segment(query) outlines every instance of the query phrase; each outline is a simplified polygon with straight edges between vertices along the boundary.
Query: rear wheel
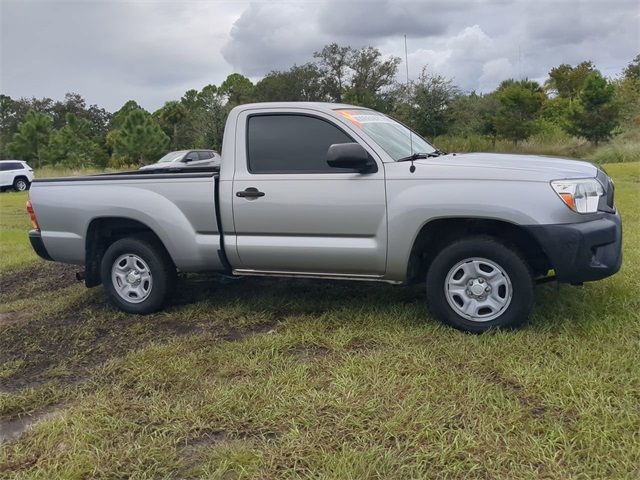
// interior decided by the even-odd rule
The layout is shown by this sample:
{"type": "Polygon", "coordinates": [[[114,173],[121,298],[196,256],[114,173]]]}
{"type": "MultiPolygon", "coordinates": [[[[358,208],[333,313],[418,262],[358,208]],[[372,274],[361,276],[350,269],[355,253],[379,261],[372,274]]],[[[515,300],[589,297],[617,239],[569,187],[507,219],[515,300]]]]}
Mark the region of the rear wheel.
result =
{"type": "Polygon", "coordinates": [[[120,309],[130,313],[143,314],[151,313],[160,309],[164,303],[166,297],[173,287],[176,275],[175,267],[162,246],[152,239],[144,236],[137,236],[122,239],[115,242],[108,248],[103,257],[101,265],[101,280],[107,291],[112,302],[120,309]]]}
{"type": "Polygon", "coordinates": [[[25,191],[29,189],[30,185],[29,181],[25,178],[23,177],[19,177],[14,180],[13,187],[15,190],[20,192],[25,191]]]}
{"type": "Polygon", "coordinates": [[[533,305],[533,279],[528,266],[516,251],[490,238],[478,237],[458,241],[443,249],[434,259],[427,274],[427,295],[430,308],[439,319],[460,330],[477,333],[493,328],[510,328],[518,326],[526,321],[533,305]]]}

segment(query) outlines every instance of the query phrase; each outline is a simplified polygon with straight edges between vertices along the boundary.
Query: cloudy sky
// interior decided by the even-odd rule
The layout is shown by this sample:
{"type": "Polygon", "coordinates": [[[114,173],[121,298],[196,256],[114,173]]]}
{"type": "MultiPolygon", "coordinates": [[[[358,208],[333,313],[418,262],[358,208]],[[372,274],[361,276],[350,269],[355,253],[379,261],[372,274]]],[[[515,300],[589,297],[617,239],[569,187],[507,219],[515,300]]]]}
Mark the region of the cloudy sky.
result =
{"type": "Polygon", "coordinates": [[[135,99],[147,109],[154,110],[167,100],[180,98],[184,91],[211,83],[219,84],[230,73],[237,71],[257,80],[267,72],[311,60],[312,52],[331,42],[356,46],[372,45],[389,55],[404,56],[404,33],[408,39],[410,75],[414,78],[425,64],[431,71],[451,77],[464,90],[490,91],[506,77],[544,79],[551,66],[591,59],[607,75],[615,76],[640,50],[640,0],[381,0],[219,1],[85,0],[67,1],[45,0],[0,0],[0,91],[13,97],[28,96],[60,98],[69,90],[82,94],[88,101],[115,111],[128,99],[135,99]]]}

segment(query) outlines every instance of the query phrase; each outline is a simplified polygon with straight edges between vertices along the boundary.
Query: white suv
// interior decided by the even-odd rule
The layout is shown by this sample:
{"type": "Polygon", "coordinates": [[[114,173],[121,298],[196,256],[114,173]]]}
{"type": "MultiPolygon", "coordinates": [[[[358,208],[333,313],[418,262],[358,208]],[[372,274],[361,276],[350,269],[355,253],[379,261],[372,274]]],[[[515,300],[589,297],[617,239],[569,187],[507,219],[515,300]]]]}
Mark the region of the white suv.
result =
{"type": "Polygon", "coordinates": [[[33,170],[26,162],[17,160],[2,160],[0,163],[0,190],[4,191],[7,188],[12,188],[18,191],[24,191],[28,190],[34,178],[33,170]]]}

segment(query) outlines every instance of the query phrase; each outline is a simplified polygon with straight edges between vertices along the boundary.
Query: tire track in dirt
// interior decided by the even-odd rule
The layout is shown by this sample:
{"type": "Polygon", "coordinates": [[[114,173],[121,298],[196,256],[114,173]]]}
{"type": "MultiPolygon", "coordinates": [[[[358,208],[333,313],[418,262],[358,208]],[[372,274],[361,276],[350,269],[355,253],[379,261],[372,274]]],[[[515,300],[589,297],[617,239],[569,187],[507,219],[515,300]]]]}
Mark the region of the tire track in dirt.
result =
{"type": "Polygon", "coordinates": [[[60,290],[65,288],[77,282],[74,274],[82,268],[78,266],[44,261],[38,261],[37,263],[24,268],[5,273],[0,274],[0,303],[6,303],[42,293],[60,290]]]}

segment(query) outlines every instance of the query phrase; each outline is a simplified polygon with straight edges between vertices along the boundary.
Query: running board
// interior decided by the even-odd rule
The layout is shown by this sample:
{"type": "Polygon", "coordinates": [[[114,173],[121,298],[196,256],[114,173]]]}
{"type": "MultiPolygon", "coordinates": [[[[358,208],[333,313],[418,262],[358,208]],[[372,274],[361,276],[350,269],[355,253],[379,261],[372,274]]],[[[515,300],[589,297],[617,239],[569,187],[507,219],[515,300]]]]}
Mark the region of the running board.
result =
{"type": "Polygon", "coordinates": [[[265,271],[238,269],[234,269],[232,274],[239,276],[257,276],[274,277],[297,278],[314,279],[337,280],[364,281],[382,282],[397,285],[401,284],[404,282],[385,279],[380,276],[361,275],[339,274],[309,273],[274,271],[265,271]]]}

